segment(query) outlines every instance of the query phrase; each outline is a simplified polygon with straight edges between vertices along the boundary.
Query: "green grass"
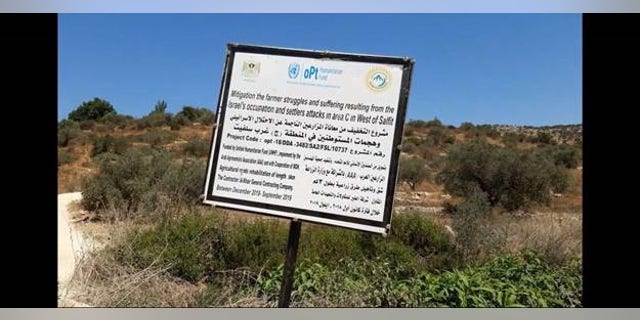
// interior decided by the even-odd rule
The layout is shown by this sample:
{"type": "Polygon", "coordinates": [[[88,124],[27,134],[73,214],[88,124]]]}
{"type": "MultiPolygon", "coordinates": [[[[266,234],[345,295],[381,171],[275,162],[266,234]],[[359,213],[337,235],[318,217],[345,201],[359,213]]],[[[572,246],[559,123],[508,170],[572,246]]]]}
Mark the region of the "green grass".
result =
{"type": "MultiPolygon", "coordinates": [[[[467,267],[441,273],[437,275],[425,272],[406,278],[398,277],[401,272],[385,261],[376,259],[363,261],[344,259],[338,267],[329,268],[319,263],[303,262],[298,268],[294,277],[292,304],[299,306],[332,307],[523,307],[581,307],[582,286],[581,265],[577,260],[565,267],[553,267],[547,264],[532,251],[526,251],[518,255],[506,255],[495,258],[484,265],[467,267]]],[[[274,270],[263,273],[257,280],[258,294],[273,302],[277,299],[282,277],[282,266],[274,270]]]]}
{"type": "MultiPolygon", "coordinates": [[[[168,271],[173,275],[192,281],[215,277],[216,270],[229,270],[239,268],[247,268],[253,272],[276,267],[283,262],[288,232],[287,226],[278,220],[268,219],[260,219],[249,222],[245,221],[230,222],[218,213],[206,213],[208,210],[193,210],[178,220],[170,220],[159,223],[155,228],[135,232],[126,243],[118,248],[119,257],[127,264],[134,264],[142,268],[156,260],[172,266],[168,271]]],[[[455,254],[443,233],[435,224],[418,215],[408,215],[394,220],[394,224],[398,224],[397,234],[387,238],[372,234],[326,226],[306,225],[301,235],[299,251],[299,260],[306,260],[332,267],[340,264],[343,259],[347,257],[357,260],[381,259],[402,271],[405,276],[414,275],[421,270],[442,268],[445,264],[435,266],[425,265],[423,261],[438,261],[437,257],[449,257],[455,254]]]]}

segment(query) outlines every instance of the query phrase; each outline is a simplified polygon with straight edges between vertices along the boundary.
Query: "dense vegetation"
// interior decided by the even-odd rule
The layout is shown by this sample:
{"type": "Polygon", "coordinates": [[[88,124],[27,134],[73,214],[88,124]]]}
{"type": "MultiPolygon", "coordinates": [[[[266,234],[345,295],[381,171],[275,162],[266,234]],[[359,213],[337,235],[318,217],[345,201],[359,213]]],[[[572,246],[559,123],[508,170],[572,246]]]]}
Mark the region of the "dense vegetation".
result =
{"type": "MultiPolygon", "coordinates": [[[[305,261],[299,266],[294,281],[293,305],[330,307],[345,306],[407,307],[581,307],[581,265],[578,260],[566,267],[554,268],[539,258],[534,252],[526,251],[520,254],[499,256],[480,266],[470,266],[437,274],[424,272],[408,277],[400,276],[404,270],[379,260],[355,260],[347,258],[340,261],[340,265],[335,268],[329,268],[322,264],[305,261]]],[[[258,293],[267,296],[269,300],[276,300],[282,275],[282,267],[259,276],[257,281],[258,293]]]]}
{"type": "Polygon", "coordinates": [[[115,114],[116,112],[113,106],[107,101],[96,97],[93,100],[84,102],[77,108],[71,112],[68,116],[69,120],[78,121],[99,120],[108,114],[115,114]]]}
{"type": "MultiPolygon", "coordinates": [[[[293,306],[477,307],[531,306],[536,307],[580,306],[582,287],[580,258],[555,238],[533,243],[525,250],[513,250],[507,243],[509,235],[497,222],[504,215],[548,205],[555,194],[566,192],[572,187],[569,173],[581,165],[580,143],[572,136],[561,135],[562,131],[539,132],[517,131],[495,126],[464,123],[457,128],[434,119],[409,121],[405,128],[398,177],[399,189],[404,183],[410,191],[420,190],[422,183],[438,186],[454,197],[444,203],[446,217],[455,231],[453,235],[433,216],[413,210],[393,215],[391,234],[386,237],[332,227],[305,224],[301,239],[293,296],[293,306]]],[[[150,113],[138,119],[118,114],[107,101],[96,98],[79,106],[69,117],[58,124],[58,164],[60,168],[80,160],[77,150],[89,150],[82,166],[95,168],[95,173],[85,178],[81,185],[83,209],[94,212],[103,221],[124,221],[145,226],[135,228],[97,254],[96,261],[111,261],[91,270],[91,276],[105,283],[112,283],[108,265],[140,272],[159,265],[167,276],[193,284],[204,284],[206,289],[199,294],[193,306],[217,306],[248,297],[262,301],[261,306],[275,304],[282,276],[282,266],[288,226],[281,219],[233,218],[223,212],[199,206],[209,141],[197,135],[181,140],[194,124],[213,126],[215,115],[209,109],[186,106],[176,114],[167,113],[167,102],[158,100],[150,113]]],[[[135,306],[135,298],[128,296],[106,303],[111,306],[135,306]]]]}
{"type": "Polygon", "coordinates": [[[466,195],[474,188],[478,188],[487,195],[487,199],[492,206],[499,205],[509,211],[525,208],[538,203],[548,203],[552,192],[560,193],[565,191],[567,187],[567,178],[562,161],[557,165],[551,152],[522,150],[512,147],[500,147],[489,144],[481,140],[473,140],[450,148],[443,170],[439,174],[438,179],[450,193],[460,196],[466,195]]]}
{"type": "Polygon", "coordinates": [[[187,203],[194,203],[201,193],[202,181],[204,174],[204,162],[197,160],[187,160],[180,163],[175,163],[171,161],[169,153],[163,150],[147,148],[132,150],[122,155],[110,153],[102,154],[100,160],[100,170],[98,174],[91,176],[85,180],[82,188],[83,192],[82,205],[85,209],[95,211],[103,211],[107,209],[114,209],[125,216],[129,216],[133,214],[150,215],[162,209],[187,203]]]}

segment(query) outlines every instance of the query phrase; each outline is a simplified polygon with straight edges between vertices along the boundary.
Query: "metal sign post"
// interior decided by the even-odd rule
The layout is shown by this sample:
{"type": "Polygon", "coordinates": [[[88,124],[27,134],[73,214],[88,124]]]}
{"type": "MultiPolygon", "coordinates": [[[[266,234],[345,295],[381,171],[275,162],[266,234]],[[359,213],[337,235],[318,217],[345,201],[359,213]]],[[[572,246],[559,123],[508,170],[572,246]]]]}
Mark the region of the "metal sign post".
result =
{"type": "Polygon", "coordinates": [[[295,269],[295,265],[297,257],[299,240],[301,228],[301,222],[296,219],[291,220],[287,245],[283,275],[278,305],[279,308],[289,308],[291,294],[293,283],[293,278],[295,269]]]}

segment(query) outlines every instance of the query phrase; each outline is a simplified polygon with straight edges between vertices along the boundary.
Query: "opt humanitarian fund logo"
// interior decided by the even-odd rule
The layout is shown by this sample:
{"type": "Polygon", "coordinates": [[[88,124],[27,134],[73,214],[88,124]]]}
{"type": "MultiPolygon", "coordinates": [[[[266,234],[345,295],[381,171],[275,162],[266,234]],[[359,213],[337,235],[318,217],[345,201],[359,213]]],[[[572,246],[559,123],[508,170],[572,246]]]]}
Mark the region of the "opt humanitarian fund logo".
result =
{"type": "Polygon", "coordinates": [[[297,63],[291,63],[288,68],[288,74],[289,78],[294,79],[296,79],[298,76],[300,72],[300,65],[297,63]]]}
{"type": "Polygon", "coordinates": [[[244,61],[243,64],[242,70],[242,74],[245,76],[252,77],[256,77],[259,75],[260,71],[260,63],[255,61],[244,61]]]}
{"type": "Polygon", "coordinates": [[[391,75],[389,71],[383,68],[373,68],[367,73],[366,80],[368,87],[374,91],[383,91],[388,87],[391,80],[391,75]]]}

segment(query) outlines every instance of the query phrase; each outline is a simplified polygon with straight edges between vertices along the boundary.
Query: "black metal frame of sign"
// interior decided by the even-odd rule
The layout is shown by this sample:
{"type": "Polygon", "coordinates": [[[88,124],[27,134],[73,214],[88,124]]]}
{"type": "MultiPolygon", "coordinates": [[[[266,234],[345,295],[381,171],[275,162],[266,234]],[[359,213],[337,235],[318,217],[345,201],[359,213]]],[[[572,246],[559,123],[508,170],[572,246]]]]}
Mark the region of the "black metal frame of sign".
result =
{"type": "Polygon", "coordinates": [[[414,61],[410,58],[341,53],[324,51],[313,51],[272,47],[232,44],[228,44],[226,59],[216,115],[217,119],[217,126],[214,131],[211,143],[213,150],[209,156],[209,166],[205,183],[205,203],[220,207],[267,215],[298,219],[308,222],[326,224],[386,235],[390,227],[393,198],[397,177],[397,167],[408,99],[412,72],[414,61]],[[262,202],[249,201],[242,199],[218,196],[212,195],[214,182],[216,178],[216,169],[221,146],[220,138],[224,133],[225,111],[229,94],[229,90],[235,54],[240,52],[246,53],[334,60],[375,63],[401,66],[403,71],[395,126],[393,134],[393,147],[391,155],[387,188],[382,222],[342,215],[316,211],[293,207],[289,207],[262,202]],[[315,217],[320,219],[306,219],[315,217]],[[363,229],[358,227],[363,225],[363,229]],[[368,225],[370,230],[366,230],[368,225]]]}
{"type": "Polygon", "coordinates": [[[316,223],[326,224],[365,231],[375,232],[357,227],[361,225],[375,227],[385,236],[389,230],[395,185],[397,178],[397,168],[406,110],[413,65],[413,60],[409,58],[390,57],[315,51],[269,47],[229,44],[228,47],[216,116],[217,124],[212,137],[208,168],[205,184],[205,196],[204,203],[226,208],[235,209],[254,213],[272,215],[291,219],[282,281],[278,303],[278,307],[289,307],[301,228],[301,220],[316,223]],[[334,59],[344,61],[351,61],[401,65],[403,69],[399,100],[392,146],[387,189],[384,211],[383,221],[375,221],[297,208],[287,207],[272,204],[218,196],[214,196],[211,191],[214,183],[221,142],[217,135],[222,136],[224,130],[225,108],[229,94],[229,88],[234,58],[237,52],[309,58],[334,59]],[[305,219],[305,217],[315,217],[324,219],[305,219]],[[331,223],[338,220],[340,223],[331,223]]]}

